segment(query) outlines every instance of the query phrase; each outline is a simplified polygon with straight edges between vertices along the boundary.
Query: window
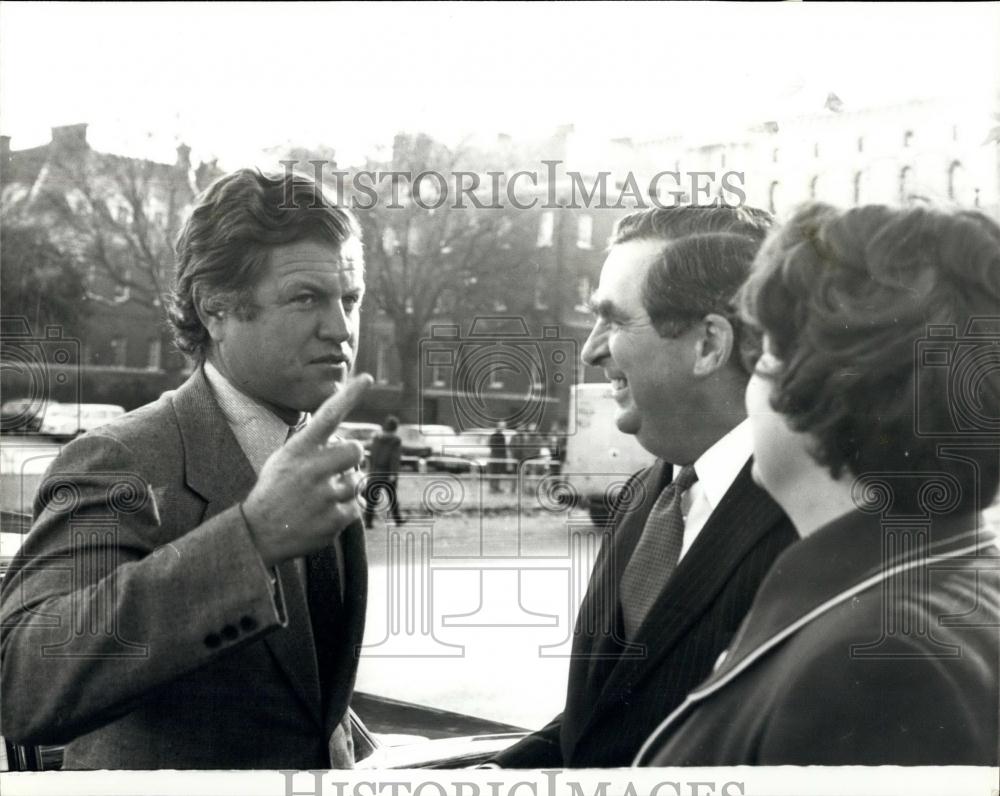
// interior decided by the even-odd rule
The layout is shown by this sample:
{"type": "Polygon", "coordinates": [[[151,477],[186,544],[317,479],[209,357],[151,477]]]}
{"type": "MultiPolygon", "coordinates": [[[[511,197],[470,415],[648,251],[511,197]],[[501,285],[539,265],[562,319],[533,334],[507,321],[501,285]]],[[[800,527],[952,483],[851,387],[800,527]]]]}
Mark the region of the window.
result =
{"type": "Polygon", "coordinates": [[[591,279],[587,276],[581,276],[578,281],[577,294],[577,303],[574,309],[578,312],[585,313],[589,313],[588,301],[592,293],[592,286],[591,279]]]}
{"type": "Polygon", "coordinates": [[[377,383],[383,384],[388,383],[389,379],[388,356],[388,346],[384,339],[379,339],[376,346],[375,379],[377,383]]]}
{"type": "Polygon", "coordinates": [[[781,198],[781,187],[779,181],[775,181],[771,183],[769,191],[769,206],[771,214],[777,214],[782,205],[781,198]]]}
{"type": "Polygon", "coordinates": [[[127,363],[127,340],[123,337],[116,337],[111,340],[110,346],[111,350],[111,365],[117,367],[125,367],[127,363]]]}
{"type": "Polygon", "coordinates": [[[413,225],[407,230],[407,252],[419,255],[424,254],[425,246],[425,235],[423,231],[420,227],[413,225]]]}
{"type": "Polygon", "coordinates": [[[127,301],[130,297],[130,283],[132,279],[132,273],[130,268],[125,268],[121,275],[121,279],[115,286],[115,299],[118,301],[127,301]]]}
{"type": "Polygon", "coordinates": [[[546,211],[542,213],[540,220],[538,236],[536,245],[540,248],[549,247],[553,244],[554,222],[554,213],[551,211],[546,211]]]}
{"type": "Polygon", "coordinates": [[[157,370],[161,369],[162,363],[162,341],[158,338],[152,338],[148,340],[147,357],[147,369],[153,370],[157,370]]]}
{"type": "Polygon", "coordinates": [[[384,254],[391,256],[396,254],[398,246],[398,240],[393,229],[391,227],[387,227],[384,231],[382,237],[382,246],[384,254]]]}
{"type": "Polygon", "coordinates": [[[583,249],[588,249],[592,248],[593,223],[593,217],[590,215],[581,215],[577,221],[577,247],[583,249]]]}
{"type": "Polygon", "coordinates": [[[907,166],[902,169],[899,175],[899,185],[898,196],[900,204],[906,205],[910,202],[912,191],[912,169],[907,166]]]}
{"type": "Polygon", "coordinates": [[[956,161],[951,164],[948,173],[948,198],[959,203],[963,203],[967,201],[968,195],[965,170],[960,161],[956,161]]]}

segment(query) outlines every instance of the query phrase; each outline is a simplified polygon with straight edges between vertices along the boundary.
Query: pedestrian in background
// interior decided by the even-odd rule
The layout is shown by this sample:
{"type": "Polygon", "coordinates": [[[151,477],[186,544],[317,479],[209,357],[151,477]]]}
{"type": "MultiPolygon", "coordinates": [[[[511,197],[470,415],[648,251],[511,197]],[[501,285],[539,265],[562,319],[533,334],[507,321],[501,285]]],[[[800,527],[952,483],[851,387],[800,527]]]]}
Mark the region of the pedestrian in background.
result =
{"type": "Polygon", "coordinates": [[[397,525],[405,523],[400,516],[397,487],[401,461],[401,440],[397,433],[399,419],[389,414],[382,423],[382,432],[372,440],[370,451],[370,472],[366,481],[364,521],[365,527],[371,529],[375,508],[383,496],[388,500],[388,513],[392,516],[397,525]]]}
{"type": "Polygon", "coordinates": [[[489,437],[490,455],[487,471],[490,478],[490,492],[497,494],[503,492],[503,480],[502,476],[508,472],[508,467],[507,463],[508,453],[506,438],[504,431],[505,425],[503,421],[499,421],[495,430],[489,437]]]}

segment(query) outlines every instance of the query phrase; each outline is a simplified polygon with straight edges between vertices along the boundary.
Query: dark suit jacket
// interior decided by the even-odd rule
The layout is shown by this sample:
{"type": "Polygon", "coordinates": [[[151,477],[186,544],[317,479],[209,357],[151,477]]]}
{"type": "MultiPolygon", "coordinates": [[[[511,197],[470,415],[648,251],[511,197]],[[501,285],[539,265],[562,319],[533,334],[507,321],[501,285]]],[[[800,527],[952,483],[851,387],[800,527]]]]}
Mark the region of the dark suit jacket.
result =
{"type": "Polygon", "coordinates": [[[400,469],[402,441],[397,435],[379,434],[372,440],[370,450],[370,469],[373,474],[379,474],[394,477],[398,475],[400,469]]]}
{"type": "Polygon", "coordinates": [[[689,696],[689,700],[650,742],[641,762],[661,766],[808,765],[962,765],[997,766],[1000,707],[1000,553],[984,534],[969,533],[976,523],[973,515],[933,524],[935,544],[927,548],[916,534],[882,533],[877,516],[851,513],[792,546],[780,557],[766,579],[729,655],[710,679],[689,696]],[[919,566],[892,574],[893,565],[919,562],[919,566]]]}
{"type": "Polygon", "coordinates": [[[790,522],[770,497],[751,482],[749,462],[728,491],[669,580],[632,645],[624,643],[617,584],[636,545],[653,504],[673,473],[670,465],[660,462],[632,478],[626,490],[636,497],[616,511],[610,536],[604,539],[576,624],[565,711],[551,723],[499,755],[494,761],[505,767],[616,767],[628,765],[649,733],[709,672],[739,626],[765,573],[780,551],[797,537],[790,522]]]}
{"type": "Polygon", "coordinates": [[[306,590],[293,561],[279,565],[274,587],[253,544],[239,506],[255,482],[255,474],[223,417],[200,368],[181,388],[66,446],[53,464],[35,502],[35,524],[3,583],[0,728],[6,737],[24,744],[68,744],[64,761],[67,768],[312,768],[351,764],[350,737],[343,720],[352,692],[364,623],[367,583],[363,532],[358,522],[342,533],[345,591],[341,598],[335,552],[332,547],[308,558],[309,595],[316,601],[310,624],[306,590]],[[325,671],[319,672],[313,632],[330,640],[325,671]],[[327,705],[321,704],[321,678],[326,685],[327,705]],[[334,619],[321,627],[316,616],[334,619]]]}

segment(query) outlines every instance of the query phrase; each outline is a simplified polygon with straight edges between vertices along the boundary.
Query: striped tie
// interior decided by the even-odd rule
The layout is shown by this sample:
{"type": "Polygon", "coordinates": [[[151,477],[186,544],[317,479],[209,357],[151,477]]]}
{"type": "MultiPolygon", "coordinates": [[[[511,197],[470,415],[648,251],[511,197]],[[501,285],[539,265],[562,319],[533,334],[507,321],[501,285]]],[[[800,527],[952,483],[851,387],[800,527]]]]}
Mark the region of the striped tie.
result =
{"type": "Polygon", "coordinates": [[[692,465],[683,467],[675,480],[661,492],[649,515],[638,543],[623,573],[620,594],[626,637],[633,639],[678,563],[683,542],[684,522],[681,507],[683,495],[698,478],[692,465]]]}

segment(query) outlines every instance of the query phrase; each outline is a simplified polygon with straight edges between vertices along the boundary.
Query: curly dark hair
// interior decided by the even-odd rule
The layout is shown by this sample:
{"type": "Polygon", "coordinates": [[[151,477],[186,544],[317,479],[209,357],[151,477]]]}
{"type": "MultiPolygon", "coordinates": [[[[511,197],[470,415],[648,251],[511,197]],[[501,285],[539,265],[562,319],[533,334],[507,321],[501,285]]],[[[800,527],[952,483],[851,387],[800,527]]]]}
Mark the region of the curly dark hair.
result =
{"type": "MultiPolygon", "coordinates": [[[[948,472],[968,484],[970,461],[980,470],[977,488],[965,491],[978,508],[989,504],[1000,485],[1000,430],[994,420],[973,433],[957,427],[953,415],[955,400],[952,367],[930,364],[917,355],[929,339],[952,346],[969,345],[968,331],[983,320],[993,324],[993,334],[978,339],[995,347],[1000,326],[1000,227],[986,216],[974,211],[946,212],[927,207],[901,209],[873,205],[842,211],[823,204],[805,205],[763,245],[739,300],[745,319],[761,328],[780,364],[775,372],[760,374],[773,379],[772,407],[796,430],[809,433],[816,442],[811,455],[837,479],[845,469],[855,476],[889,472],[948,472]],[[941,449],[943,441],[960,447],[965,462],[941,449]],[[953,338],[929,338],[932,327],[952,329],[953,338]]],[[[975,394],[966,396],[995,419],[1000,400],[1000,356],[986,357],[966,386],[975,394]]]]}
{"type": "Polygon", "coordinates": [[[357,221],[347,209],[336,206],[324,196],[321,185],[300,174],[266,175],[257,170],[242,169],[219,178],[201,196],[179,235],[176,244],[177,260],[174,285],[168,310],[177,348],[198,360],[204,359],[209,341],[209,335],[198,314],[198,305],[205,311],[229,310],[248,320],[255,314],[252,294],[266,264],[270,249],[275,246],[309,239],[341,246],[353,238],[360,241],[361,233],[357,221]]]}
{"type": "Polygon", "coordinates": [[[754,258],[772,226],[771,216],[764,211],[751,207],[719,206],[682,206],[650,209],[629,214],[619,221],[612,238],[612,246],[634,240],[663,241],[663,251],[648,271],[643,288],[643,304],[658,334],[666,338],[677,337],[710,313],[723,315],[733,328],[735,361],[748,377],[759,352],[759,337],[752,328],[746,328],[734,302],[740,288],[748,277],[754,258]]]}

